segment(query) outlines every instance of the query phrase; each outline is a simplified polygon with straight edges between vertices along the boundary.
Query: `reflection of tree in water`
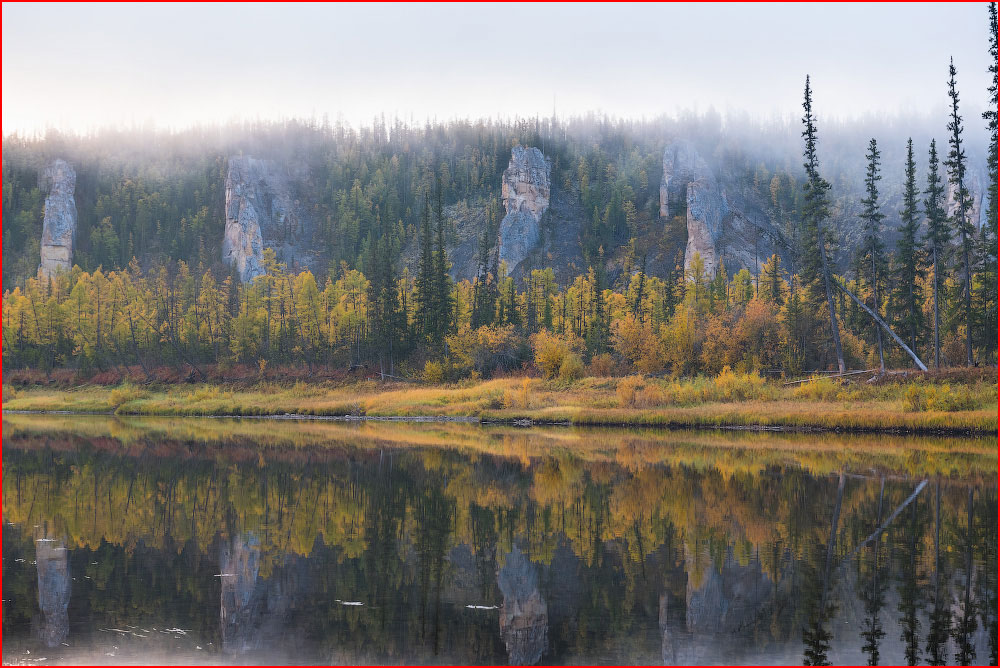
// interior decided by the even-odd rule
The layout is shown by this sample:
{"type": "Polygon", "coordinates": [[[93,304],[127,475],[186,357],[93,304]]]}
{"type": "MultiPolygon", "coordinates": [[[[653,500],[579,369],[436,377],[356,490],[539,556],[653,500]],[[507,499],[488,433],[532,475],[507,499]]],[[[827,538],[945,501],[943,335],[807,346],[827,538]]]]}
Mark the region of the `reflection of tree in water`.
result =
{"type": "MultiPolygon", "coordinates": [[[[880,613],[884,604],[885,584],[884,571],[885,565],[882,553],[883,532],[879,531],[870,546],[870,560],[864,560],[865,565],[870,572],[870,578],[871,586],[862,588],[862,598],[866,615],[861,635],[865,642],[861,650],[868,655],[868,665],[879,665],[880,658],[879,647],[881,640],[885,635],[880,618],[880,613]]],[[[875,527],[880,527],[882,522],[885,485],[885,481],[883,477],[881,481],[876,516],[875,527]]]]}
{"type": "Polygon", "coordinates": [[[967,525],[964,549],[965,557],[965,581],[964,596],[962,602],[962,610],[953,629],[953,635],[956,645],[955,661],[959,665],[968,665],[977,656],[972,636],[977,627],[975,603],[972,599],[972,583],[974,575],[973,558],[974,536],[974,521],[973,516],[974,490],[970,486],[968,493],[967,525]]]}
{"type": "Polygon", "coordinates": [[[981,533],[977,533],[982,567],[976,580],[976,598],[982,625],[988,632],[989,665],[997,665],[997,633],[998,629],[997,618],[997,578],[998,568],[997,559],[998,539],[997,502],[987,494],[978,494],[977,508],[975,514],[980,519],[981,533]]]}
{"type": "Polygon", "coordinates": [[[538,577],[535,565],[516,546],[507,554],[504,565],[498,575],[498,585],[504,597],[500,615],[500,632],[506,646],[510,663],[514,665],[532,665],[538,662],[548,647],[548,612],[546,603],[538,588],[538,577]]]}
{"type": "Polygon", "coordinates": [[[921,557],[921,544],[918,540],[918,503],[914,502],[910,505],[909,520],[905,527],[905,539],[904,548],[900,552],[899,570],[901,574],[898,589],[900,600],[897,608],[900,614],[899,622],[907,665],[917,665],[920,659],[920,643],[921,637],[919,612],[922,606],[916,566],[921,557]]]}
{"type": "MultiPolygon", "coordinates": [[[[652,465],[633,471],[616,464],[558,460],[557,464],[413,449],[382,458],[378,451],[344,454],[292,451],[260,468],[256,449],[243,459],[157,458],[84,449],[54,452],[40,448],[5,451],[5,518],[25,528],[52,517],[72,546],[74,620],[80,605],[116,612],[112,623],[144,624],[191,619],[200,635],[231,654],[252,649],[296,652],[302,658],[478,662],[597,659],[628,662],[648,651],[691,656],[785,662],[803,656],[809,662],[860,661],[863,590],[873,587],[872,570],[844,572],[870,561],[873,545],[859,548],[865,559],[842,559],[876,517],[878,480],[838,487],[836,476],[817,476],[798,468],[779,468],[757,475],[652,465]],[[514,543],[532,558],[540,592],[532,614],[518,598],[500,597],[497,566],[514,543]],[[727,588],[754,585],[769,597],[749,600],[739,615],[727,588]],[[665,591],[660,639],[639,645],[636,633],[657,628],[657,596],[665,591]],[[740,631],[719,635],[711,617],[729,601],[726,616],[740,631]],[[141,575],[115,598],[121,571],[141,575]],[[107,551],[89,567],[87,544],[107,551]],[[360,606],[340,606],[339,598],[365,602],[360,606]],[[487,609],[507,598],[507,612],[487,609]],[[830,516],[844,495],[839,521],[830,516]]],[[[893,538],[892,569],[877,576],[886,608],[900,607],[898,626],[883,608],[877,620],[886,633],[879,646],[883,662],[919,659],[930,625],[935,526],[932,488],[885,530],[893,538]]],[[[982,482],[975,495],[970,610],[980,628],[968,638],[985,662],[995,613],[995,543],[984,536],[995,516],[995,488],[982,482]]],[[[963,613],[962,565],[968,560],[967,489],[946,477],[940,515],[939,608],[959,621],[963,613]]],[[[25,567],[4,563],[15,574],[4,592],[13,591],[17,568],[27,569],[28,592],[13,604],[27,634],[43,592],[36,592],[30,535],[24,537],[25,567]]],[[[937,656],[952,661],[958,648],[946,619],[937,656]]],[[[882,520],[894,506],[891,482],[885,493],[882,520]]],[[[881,544],[879,564],[890,550],[881,544]]]]}
{"type": "Polygon", "coordinates": [[[68,552],[62,539],[55,536],[46,525],[35,530],[35,547],[38,588],[38,600],[43,619],[38,630],[43,643],[50,648],[59,646],[68,637],[68,606],[70,595],[70,575],[68,567],[68,552]]]}
{"type": "Polygon", "coordinates": [[[415,513],[417,522],[417,532],[416,547],[419,558],[420,606],[420,631],[421,639],[426,639],[429,625],[433,654],[437,654],[439,650],[441,619],[441,597],[446,558],[454,512],[454,500],[445,496],[442,486],[435,480],[416,501],[415,513]]]}
{"type": "Polygon", "coordinates": [[[258,648],[260,637],[257,633],[263,601],[263,593],[258,585],[258,576],[260,565],[260,543],[256,536],[236,534],[229,541],[223,544],[220,557],[221,595],[220,617],[223,652],[234,654],[240,654],[258,648]]]}
{"type": "Polygon", "coordinates": [[[930,614],[929,627],[926,648],[928,665],[945,665],[947,661],[946,652],[946,646],[950,629],[950,610],[944,595],[941,590],[942,568],[940,548],[941,528],[941,482],[939,477],[936,486],[934,520],[934,561],[933,584],[933,607],[930,614]]]}
{"type": "Polygon", "coordinates": [[[846,482],[846,477],[842,472],[839,477],[836,499],[832,513],[829,537],[825,547],[825,558],[822,568],[815,562],[824,551],[819,544],[810,553],[811,557],[806,560],[803,583],[803,597],[805,601],[807,626],[803,629],[804,665],[830,665],[828,655],[832,636],[824,626],[834,611],[828,597],[829,586],[832,573],[840,515],[846,482]]]}

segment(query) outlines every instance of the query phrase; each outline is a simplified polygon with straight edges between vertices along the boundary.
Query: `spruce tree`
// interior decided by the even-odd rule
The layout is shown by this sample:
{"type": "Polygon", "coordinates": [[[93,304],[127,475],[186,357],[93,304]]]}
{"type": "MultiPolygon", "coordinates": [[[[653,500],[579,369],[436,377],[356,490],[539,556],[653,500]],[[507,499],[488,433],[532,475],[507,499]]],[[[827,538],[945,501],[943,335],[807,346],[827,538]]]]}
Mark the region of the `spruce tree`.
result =
{"type": "Polygon", "coordinates": [[[610,335],[608,322],[605,314],[604,293],[606,280],[605,273],[604,248],[600,245],[597,255],[596,267],[591,267],[593,278],[593,288],[591,310],[592,318],[585,337],[586,346],[591,354],[599,354],[605,352],[610,335]]]}
{"type": "Polygon", "coordinates": [[[947,246],[951,236],[951,231],[948,225],[947,214],[944,208],[944,197],[945,189],[939,173],[939,162],[936,147],[936,143],[933,139],[930,144],[927,180],[927,188],[925,189],[924,210],[927,226],[924,240],[928,259],[932,271],[933,303],[933,342],[935,366],[940,368],[940,309],[939,296],[943,288],[943,265],[946,259],[947,246]]]}
{"type": "Polygon", "coordinates": [[[805,127],[802,133],[805,143],[804,157],[807,180],[804,185],[805,199],[802,214],[804,227],[803,274],[808,282],[813,302],[819,302],[819,284],[821,283],[828,309],[831,333],[839,370],[842,374],[846,370],[832,292],[832,279],[827,256],[825,222],[829,215],[828,193],[831,185],[820,176],[817,149],[817,136],[815,119],[812,113],[812,96],[808,74],[805,86],[803,107],[805,114],[802,120],[805,127]]]}
{"type": "Polygon", "coordinates": [[[987,122],[990,138],[987,162],[987,171],[990,183],[987,193],[988,204],[986,215],[987,222],[979,230],[977,248],[977,272],[980,277],[976,297],[977,339],[983,355],[988,358],[995,356],[997,340],[997,283],[998,279],[997,264],[997,224],[998,216],[997,195],[998,173],[998,129],[997,124],[998,102],[998,38],[997,5],[993,2],[988,2],[990,47],[989,45],[991,82],[988,87],[989,99],[987,109],[982,116],[987,122]]]}
{"type": "MultiPolygon", "coordinates": [[[[882,239],[881,223],[885,216],[879,209],[878,198],[878,183],[881,179],[880,170],[880,153],[878,149],[876,139],[871,138],[866,156],[868,163],[865,181],[866,195],[861,199],[862,207],[861,219],[864,245],[862,249],[872,295],[873,309],[881,317],[881,306],[879,288],[884,279],[886,262],[884,245],[882,239]]],[[[876,324],[875,328],[881,372],[885,372],[883,344],[881,328],[876,324]]]]}
{"type": "Polygon", "coordinates": [[[420,257],[416,282],[416,329],[421,337],[428,337],[431,333],[434,309],[433,288],[433,274],[434,262],[430,218],[430,202],[425,199],[420,222],[420,257]]]}
{"type": "Polygon", "coordinates": [[[917,340],[922,327],[919,286],[918,281],[922,275],[920,263],[920,251],[918,238],[919,228],[919,194],[916,183],[916,167],[914,159],[912,139],[908,139],[905,169],[905,178],[900,231],[900,237],[897,243],[896,264],[896,297],[894,301],[898,310],[897,319],[908,336],[911,349],[917,351],[917,340]]]}
{"type": "Polygon", "coordinates": [[[781,262],[780,256],[773,254],[765,263],[762,271],[763,275],[763,279],[758,293],[761,298],[774,303],[780,306],[784,301],[782,291],[782,283],[783,285],[781,262]]]}
{"type": "Polygon", "coordinates": [[[988,226],[992,228],[994,239],[997,235],[998,211],[997,201],[998,173],[998,103],[1000,99],[998,95],[998,27],[997,4],[993,2],[988,2],[990,39],[990,65],[988,70],[992,77],[991,83],[988,87],[989,98],[987,109],[982,115],[983,119],[987,121],[987,128],[990,133],[990,140],[988,158],[988,171],[990,179],[990,184],[988,192],[988,226]]]}
{"type": "Polygon", "coordinates": [[[963,298],[966,327],[966,343],[967,365],[973,366],[972,330],[973,325],[971,293],[972,253],[972,242],[974,230],[969,219],[970,196],[965,184],[965,177],[967,168],[966,155],[962,145],[962,118],[958,112],[959,97],[956,86],[956,69],[952,59],[949,66],[948,94],[951,101],[950,121],[947,126],[949,133],[949,153],[945,164],[948,169],[949,182],[954,188],[957,208],[950,221],[959,234],[963,282],[963,298]]]}
{"type": "Polygon", "coordinates": [[[487,208],[487,219],[479,245],[477,256],[477,272],[473,289],[473,301],[471,317],[471,326],[474,330],[479,327],[493,324],[496,308],[496,278],[495,273],[491,273],[490,266],[491,252],[496,231],[496,209],[494,200],[487,208]]]}
{"type": "Polygon", "coordinates": [[[445,337],[451,329],[453,310],[453,301],[451,293],[451,280],[448,270],[448,265],[444,237],[444,222],[441,181],[439,176],[436,181],[436,238],[433,258],[432,281],[433,306],[431,328],[432,342],[435,347],[439,348],[443,345],[445,337]]]}

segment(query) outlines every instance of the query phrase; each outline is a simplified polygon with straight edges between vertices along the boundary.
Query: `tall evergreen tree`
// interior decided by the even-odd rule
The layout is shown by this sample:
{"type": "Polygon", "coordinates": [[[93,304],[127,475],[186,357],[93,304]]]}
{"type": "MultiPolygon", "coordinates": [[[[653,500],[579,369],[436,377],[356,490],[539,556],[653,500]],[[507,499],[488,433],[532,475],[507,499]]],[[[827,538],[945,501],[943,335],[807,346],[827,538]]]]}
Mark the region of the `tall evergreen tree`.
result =
{"type": "Polygon", "coordinates": [[[939,162],[936,147],[936,143],[933,139],[930,144],[927,180],[927,187],[925,191],[924,209],[927,226],[925,241],[928,258],[932,272],[933,300],[933,343],[935,366],[940,368],[940,305],[939,296],[943,287],[943,263],[945,262],[947,246],[952,232],[947,223],[947,214],[944,208],[944,197],[945,189],[939,173],[939,162]]]}
{"type": "Polygon", "coordinates": [[[593,279],[593,288],[591,310],[592,316],[590,324],[587,330],[585,339],[587,347],[591,354],[599,354],[605,352],[610,335],[608,321],[606,316],[603,292],[606,284],[604,250],[601,245],[598,249],[596,267],[591,268],[593,279]]]}
{"type": "Polygon", "coordinates": [[[949,153],[945,164],[948,169],[949,183],[953,186],[957,207],[951,221],[959,236],[963,283],[962,295],[965,313],[967,365],[972,366],[974,362],[973,358],[972,335],[973,325],[971,293],[972,255],[972,242],[974,230],[969,217],[970,196],[965,184],[967,160],[962,144],[962,118],[958,112],[959,97],[956,85],[956,69],[952,58],[949,67],[948,94],[951,101],[950,121],[947,126],[949,133],[949,153]]]}
{"type": "Polygon", "coordinates": [[[419,336],[424,337],[430,336],[433,325],[432,320],[435,309],[434,298],[434,260],[430,218],[430,205],[429,200],[425,199],[420,222],[420,256],[415,288],[416,292],[416,306],[415,328],[419,336]]]}
{"type": "Polygon", "coordinates": [[[370,329],[372,336],[373,356],[378,360],[380,371],[393,375],[395,360],[400,353],[405,315],[401,312],[396,278],[395,256],[398,252],[388,235],[383,235],[370,246],[370,257],[366,265],[371,267],[369,290],[369,307],[370,329]]]}
{"type": "Polygon", "coordinates": [[[982,115],[983,119],[987,121],[987,127],[990,133],[990,141],[988,157],[988,168],[990,179],[990,184],[988,192],[988,222],[995,238],[997,234],[998,212],[998,103],[1000,99],[998,95],[998,25],[997,4],[993,2],[988,2],[990,44],[989,48],[990,58],[990,64],[988,69],[992,79],[988,88],[989,98],[987,109],[982,115]]]}
{"type": "Polygon", "coordinates": [[[920,251],[918,238],[919,228],[919,193],[916,183],[916,168],[913,152],[912,138],[907,140],[907,153],[904,173],[905,177],[903,200],[903,208],[901,212],[900,238],[897,244],[896,265],[896,294],[895,303],[898,309],[897,320],[901,323],[904,333],[908,334],[910,347],[917,351],[917,340],[922,327],[922,322],[918,281],[922,275],[920,263],[920,251]]]}
{"type": "Polygon", "coordinates": [[[832,279],[827,255],[825,222],[829,215],[829,204],[828,193],[831,185],[820,176],[817,149],[817,135],[815,118],[812,112],[812,96],[808,74],[805,86],[803,107],[805,114],[802,120],[805,128],[802,133],[805,143],[804,157],[807,180],[804,185],[805,199],[802,215],[804,226],[804,262],[803,273],[810,285],[810,291],[814,296],[818,294],[818,285],[822,283],[829,314],[831,333],[840,373],[846,370],[832,292],[832,279]]]}
{"type": "MultiPolygon", "coordinates": [[[[866,156],[868,162],[865,182],[866,194],[861,201],[863,209],[861,216],[864,245],[861,252],[865,257],[872,297],[874,311],[881,316],[881,306],[879,289],[884,280],[886,263],[881,224],[885,216],[880,210],[878,200],[878,183],[881,179],[880,170],[880,153],[878,149],[876,139],[871,138],[866,156]]],[[[885,372],[883,344],[881,328],[876,324],[875,328],[879,359],[880,371],[885,372]]]]}
{"type": "Polygon", "coordinates": [[[431,329],[432,335],[432,342],[438,349],[442,346],[446,335],[450,332],[453,316],[453,301],[451,293],[452,284],[448,269],[448,265],[444,237],[444,223],[441,180],[438,176],[436,182],[436,204],[435,208],[436,222],[436,235],[433,261],[432,282],[433,304],[431,329]]]}
{"type": "Polygon", "coordinates": [[[782,274],[781,259],[779,255],[775,253],[766,261],[763,267],[763,279],[758,290],[758,296],[763,299],[774,303],[780,306],[784,303],[783,292],[783,282],[782,274]]]}
{"type": "Polygon", "coordinates": [[[998,273],[997,269],[998,175],[998,68],[998,27],[997,4],[989,1],[988,6],[990,46],[989,44],[991,82],[988,87],[989,99],[987,109],[982,116],[987,122],[990,138],[987,162],[987,169],[990,184],[988,188],[987,224],[983,225],[979,231],[977,251],[980,277],[975,312],[977,316],[977,338],[983,354],[988,358],[995,357],[997,340],[997,289],[998,273]]]}
{"type": "Polygon", "coordinates": [[[479,242],[477,258],[477,273],[473,289],[473,301],[471,317],[471,325],[473,329],[493,324],[496,312],[497,290],[497,283],[496,270],[490,268],[491,257],[495,257],[495,253],[491,253],[495,247],[497,210],[495,199],[487,207],[486,224],[479,242]]]}

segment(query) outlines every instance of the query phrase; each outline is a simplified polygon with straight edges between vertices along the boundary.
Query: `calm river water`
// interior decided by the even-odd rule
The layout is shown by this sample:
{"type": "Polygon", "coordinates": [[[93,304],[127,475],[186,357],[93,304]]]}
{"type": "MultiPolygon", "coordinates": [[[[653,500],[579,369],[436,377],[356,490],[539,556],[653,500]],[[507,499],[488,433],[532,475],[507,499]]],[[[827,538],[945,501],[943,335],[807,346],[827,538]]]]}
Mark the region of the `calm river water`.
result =
{"type": "Polygon", "coordinates": [[[997,440],[759,433],[492,428],[465,424],[360,423],[5,415],[3,421],[3,661],[8,664],[99,663],[449,663],[498,664],[623,663],[997,663],[997,440]]]}

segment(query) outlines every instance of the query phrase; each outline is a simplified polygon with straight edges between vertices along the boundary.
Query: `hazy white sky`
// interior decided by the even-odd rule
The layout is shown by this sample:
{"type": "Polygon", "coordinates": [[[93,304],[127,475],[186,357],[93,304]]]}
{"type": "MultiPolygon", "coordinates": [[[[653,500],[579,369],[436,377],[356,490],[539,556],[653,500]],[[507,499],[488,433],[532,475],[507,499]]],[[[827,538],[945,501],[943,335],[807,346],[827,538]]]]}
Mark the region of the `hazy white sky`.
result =
{"type": "Polygon", "coordinates": [[[555,106],[560,116],[596,110],[617,116],[650,117],[685,109],[745,110],[755,114],[798,115],[805,73],[813,77],[817,109],[821,115],[847,117],[884,112],[945,113],[948,57],[955,56],[964,117],[974,126],[985,104],[988,66],[986,3],[940,4],[557,5],[122,5],[2,4],[2,121],[4,134],[41,131],[48,127],[80,131],[120,124],[180,128],[195,124],[240,120],[330,116],[358,125],[381,113],[410,120],[548,115],[555,106]]]}

